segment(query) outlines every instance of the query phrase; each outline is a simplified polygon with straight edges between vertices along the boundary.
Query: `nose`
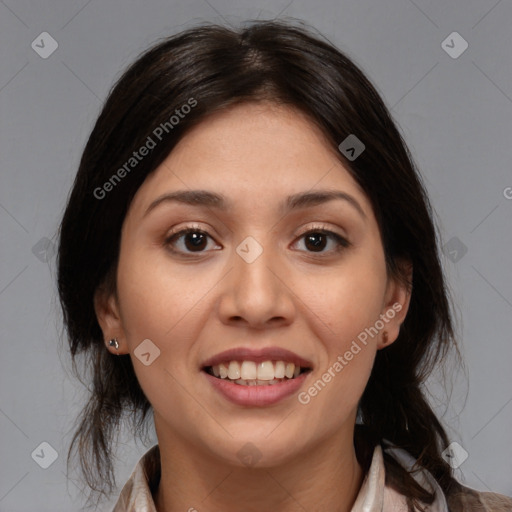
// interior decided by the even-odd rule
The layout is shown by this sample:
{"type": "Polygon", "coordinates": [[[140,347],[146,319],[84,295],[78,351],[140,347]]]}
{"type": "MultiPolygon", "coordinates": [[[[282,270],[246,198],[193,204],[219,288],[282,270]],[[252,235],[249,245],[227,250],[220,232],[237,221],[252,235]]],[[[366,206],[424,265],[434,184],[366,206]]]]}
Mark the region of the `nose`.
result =
{"type": "Polygon", "coordinates": [[[263,251],[254,261],[246,260],[233,250],[231,269],[221,283],[218,311],[221,321],[226,324],[238,324],[257,329],[289,325],[294,321],[296,311],[291,273],[289,268],[279,260],[279,256],[275,251],[262,246],[263,251]]]}

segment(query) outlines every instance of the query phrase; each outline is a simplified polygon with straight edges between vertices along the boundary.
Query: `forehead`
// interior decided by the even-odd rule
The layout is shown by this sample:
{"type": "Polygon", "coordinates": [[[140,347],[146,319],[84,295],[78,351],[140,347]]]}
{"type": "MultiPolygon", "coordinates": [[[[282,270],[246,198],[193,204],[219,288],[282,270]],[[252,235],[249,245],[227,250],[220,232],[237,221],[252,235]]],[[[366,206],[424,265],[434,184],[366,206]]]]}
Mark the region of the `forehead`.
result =
{"type": "Polygon", "coordinates": [[[140,217],[157,197],[164,193],[200,189],[215,192],[224,197],[229,208],[275,208],[281,211],[285,205],[283,199],[295,194],[320,190],[336,190],[357,198],[363,209],[370,207],[365,194],[341,162],[338,156],[321,131],[306,115],[294,109],[267,103],[249,103],[235,106],[207,117],[183,137],[166,159],[145,181],[138,191],[132,205],[140,217]]]}

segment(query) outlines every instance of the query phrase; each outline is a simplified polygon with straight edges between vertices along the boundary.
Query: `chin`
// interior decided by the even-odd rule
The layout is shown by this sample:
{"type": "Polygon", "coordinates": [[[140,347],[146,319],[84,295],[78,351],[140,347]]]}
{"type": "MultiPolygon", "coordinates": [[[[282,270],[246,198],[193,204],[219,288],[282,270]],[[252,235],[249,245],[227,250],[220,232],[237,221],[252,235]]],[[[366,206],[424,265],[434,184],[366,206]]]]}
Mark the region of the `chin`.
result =
{"type": "Polygon", "coordinates": [[[283,435],[276,433],[268,435],[277,426],[274,421],[269,428],[259,434],[251,432],[230,437],[226,435],[222,440],[210,440],[209,445],[212,456],[218,458],[226,464],[238,467],[248,467],[269,468],[287,464],[306,450],[303,436],[298,437],[292,436],[283,428],[283,435]]]}

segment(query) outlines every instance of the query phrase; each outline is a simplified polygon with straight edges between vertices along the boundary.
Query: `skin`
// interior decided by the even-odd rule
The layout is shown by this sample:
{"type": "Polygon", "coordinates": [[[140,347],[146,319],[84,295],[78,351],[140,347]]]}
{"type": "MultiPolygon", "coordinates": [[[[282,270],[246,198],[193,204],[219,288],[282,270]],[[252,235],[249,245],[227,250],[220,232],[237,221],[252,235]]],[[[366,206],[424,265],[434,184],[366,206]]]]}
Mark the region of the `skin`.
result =
{"type": "Polygon", "coordinates": [[[318,129],[306,116],[290,108],[264,103],[238,105],[208,117],[184,137],[159,168],[147,178],[135,196],[123,224],[117,278],[117,295],[108,295],[99,288],[95,298],[95,309],[106,340],[118,337],[120,354],[129,354],[141,386],[152,405],[162,461],[162,479],[154,499],[158,511],[230,511],[295,510],[350,511],[365,476],[355,456],[353,437],[358,402],[368,381],[376,352],[395,341],[409,305],[409,293],[404,285],[387,275],[381,237],[369,198],[350,175],[318,129]],[[284,347],[313,362],[313,371],[300,391],[305,391],[348,349],[355,338],[398,302],[403,308],[386,325],[387,344],[382,330],[306,405],[299,404],[296,394],[268,407],[241,407],[225,400],[199,371],[202,361],[232,347],[284,347]],[[166,192],[199,188],[223,194],[234,206],[226,211],[165,201],[144,216],[149,204],[166,192]],[[277,207],[288,195],[321,189],[339,190],[351,195],[361,207],[362,214],[347,201],[334,200],[283,215],[277,207]],[[350,246],[337,248],[336,240],[326,237],[318,253],[303,235],[321,226],[349,240],[350,246]],[[193,224],[209,234],[198,253],[189,235],[165,244],[170,233],[193,224]],[[263,253],[249,265],[234,249],[249,235],[263,247],[263,253]],[[145,367],[133,352],[144,339],[149,339],[161,350],[159,357],[145,367]],[[262,457],[254,467],[245,466],[236,453],[250,441],[262,457]]]}

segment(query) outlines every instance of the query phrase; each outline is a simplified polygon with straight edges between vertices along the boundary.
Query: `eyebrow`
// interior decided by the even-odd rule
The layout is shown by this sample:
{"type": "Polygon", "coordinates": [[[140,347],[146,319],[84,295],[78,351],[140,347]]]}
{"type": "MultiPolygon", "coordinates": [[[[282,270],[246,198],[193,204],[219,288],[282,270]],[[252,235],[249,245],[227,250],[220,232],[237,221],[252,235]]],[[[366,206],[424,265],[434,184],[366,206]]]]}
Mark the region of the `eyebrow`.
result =
{"type": "MultiPolygon", "coordinates": [[[[220,194],[205,190],[184,190],[167,193],[159,197],[152,202],[144,213],[143,217],[147,216],[154,209],[161,204],[171,202],[176,202],[194,206],[214,208],[222,211],[226,211],[232,208],[233,203],[224,196],[220,194]]],[[[366,215],[363,209],[357,200],[351,194],[336,190],[321,190],[313,192],[303,192],[288,196],[280,206],[280,213],[285,214],[300,209],[317,206],[335,200],[342,200],[348,202],[362,217],[366,219],[366,215]]]]}

